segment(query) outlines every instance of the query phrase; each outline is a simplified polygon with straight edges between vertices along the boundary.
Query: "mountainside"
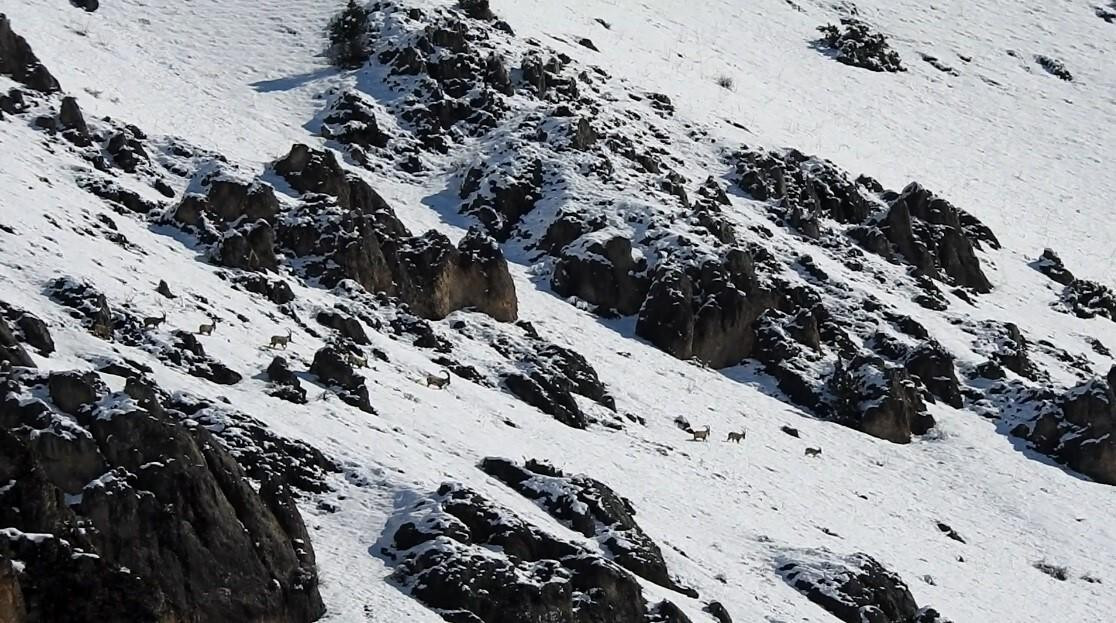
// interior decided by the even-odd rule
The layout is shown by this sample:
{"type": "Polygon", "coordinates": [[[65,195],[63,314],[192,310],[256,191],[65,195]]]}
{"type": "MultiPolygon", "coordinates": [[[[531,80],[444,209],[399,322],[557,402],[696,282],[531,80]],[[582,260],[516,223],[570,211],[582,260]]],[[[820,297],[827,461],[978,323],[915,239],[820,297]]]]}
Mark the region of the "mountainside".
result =
{"type": "Polygon", "coordinates": [[[423,0],[146,3],[24,0],[0,12],[0,622],[119,621],[790,622],[1105,621],[1113,607],[1116,491],[1116,302],[1111,161],[1116,143],[1116,7],[1087,2],[828,2],[797,0],[666,2],[423,0]]]}

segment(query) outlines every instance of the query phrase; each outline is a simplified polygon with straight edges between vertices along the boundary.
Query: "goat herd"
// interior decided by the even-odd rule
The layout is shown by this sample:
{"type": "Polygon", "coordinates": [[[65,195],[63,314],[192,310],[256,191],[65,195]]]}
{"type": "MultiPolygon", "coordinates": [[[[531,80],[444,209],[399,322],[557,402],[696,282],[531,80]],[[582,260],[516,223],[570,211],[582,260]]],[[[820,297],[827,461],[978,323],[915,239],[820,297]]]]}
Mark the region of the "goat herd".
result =
{"type": "MultiPolygon", "coordinates": [[[[697,441],[708,442],[710,434],[710,428],[707,424],[703,429],[691,429],[687,430],[692,436],[692,441],[697,441]]],[[[746,429],[739,432],[730,431],[724,441],[738,443],[746,439],[746,429]]],[[[818,448],[807,447],[804,452],[805,456],[812,457],[817,457],[822,454],[822,450],[818,448]]]]}

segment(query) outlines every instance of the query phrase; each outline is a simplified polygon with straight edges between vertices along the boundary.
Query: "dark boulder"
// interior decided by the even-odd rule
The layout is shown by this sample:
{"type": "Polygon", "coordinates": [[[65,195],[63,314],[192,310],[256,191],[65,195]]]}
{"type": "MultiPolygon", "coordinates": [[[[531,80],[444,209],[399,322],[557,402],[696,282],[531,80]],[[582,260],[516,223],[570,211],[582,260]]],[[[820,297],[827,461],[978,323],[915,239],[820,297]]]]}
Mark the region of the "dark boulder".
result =
{"type": "Polygon", "coordinates": [[[443,234],[431,230],[422,236],[410,240],[399,249],[399,280],[402,284],[400,295],[418,315],[428,318],[440,319],[459,309],[473,307],[499,321],[513,321],[517,318],[518,308],[514,284],[501,249],[495,241],[478,229],[472,228],[455,248],[443,234]]]}
{"type": "Polygon", "coordinates": [[[84,190],[106,201],[118,211],[124,210],[137,214],[148,214],[160,207],[158,202],[148,200],[137,193],[122,186],[112,179],[104,177],[82,176],[77,178],[77,184],[84,190]]]}
{"type": "Polygon", "coordinates": [[[1049,409],[1042,410],[1037,418],[1028,425],[1020,425],[1012,433],[1029,439],[1038,450],[1055,458],[1072,468],[1103,484],[1116,485],[1116,389],[1116,366],[1105,377],[1088,381],[1072,389],[1054,402],[1049,409]]]}
{"type": "Polygon", "coordinates": [[[210,182],[207,192],[204,196],[195,194],[185,196],[175,211],[175,220],[188,225],[197,226],[203,214],[212,221],[223,224],[235,222],[243,218],[253,221],[263,220],[273,224],[279,211],[279,203],[271,186],[257,180],[249,182],[222,178],[210,182]]]}
{"type": "Polygon", "coordinates": [[[320,311],[316,316],[316,320],[320,324],[336,331],[343,337],[357,344],[366,345],[371,343],[360,321],[347,313],[338,309],[320,311]]]}
{"type": "Polygon", "coordinates": [[[335,392],[342,401],[363,411],[374,414],[375,411],[371,404],[368,389],[362,376],[356,373],[345,354],[337,348],[332,346],[326,346],[316,352],[309,371],[318,377],[322,383],[333,388],[335,392]]]}
{"type": "Polygon", "coordinates": [[[31,89],[44,93],[51,93],[60,90],[59,83],[41,63],[25,39],[12,31],[11,25],[7,16],[0,12],[0,73],[8,76],[31,89]]]}
{"type": "Polygon", "coordinates": [[[823,549],[802,551],[797,557],[786,556],[776,571],[790,585],[838,619],[846,623],[928,623],[932,621],[944,622],[932,609],[920,609],[909,589],[900,577],[866,554],[858,553],[842,557],[823,549]]]}
{"type": "Polygon", "coordinates": [[[955,408],[961,408],[963,404],[960,383],[957,377],[954,362],[954,357],[937,342],[932,340],[923,342],[909,354],[904,365],[908,371],[919,378],[933,396],[955,408]]]}
{"type": "Polygon", "coordinates": [[[582,429],[588,427],[588,420],[572,396],[567,380],[559,377],[548,376],[537,370],[528,375],[513,373],[506,376],[504,382],[510,392],[528,404],[553,417],[567,426],[582,429]]]}
{"type": "Polygon", "coordinates": [[[1106,285],[1094,281],[1083,279],[1076,279],[1065,288],[1061,296],[1061,305],[1080,318],[1091,318],[1100,316],[1116,322],[1116,293],[1106,285]]]}
{"type": "Polygon", "coordinates": [[[296,297],[289,284],[281,279],[272,279],[260,273],[235,275],[234,282],[250,292],[262,295],[274,304],[281,305],[294,301],[296,297]]]}
{"type": "Polygon", "coordinates": [[[873,30],[867,23],[853,17],[842,17],[840,21],[841,27],[830,24],[817,28],[823,35],[821,42],[826,48],[835,52],[836,60],[847,65],[863,68],[878,72],[899,72],[906,71],[897,52],[891,48],[885,36],[873,30]]]}
{"type": "Polygon", "coordinates": [[[22,346],[16,335],[5,319],[0,318],[0,362],[4,362],[14,366],[35,367],[34,361],[22,346]]]}
{"type": "Polygon", "coordinates": [[[702,610],[710,615],[719,623],[733,623],[733,620],[727,610],[720,602],[713,601],[705,605],[702,610]]]}
{"type": "Polygon", "coordinates": [[[51,299],[73,310],[71,315],[81,320],[91,333],[103,339],[112,339],[116,324],[113,314],[108,305],[106,297],[90,284],[67,277],[60,277],[50,282],[46,288],[51,299]]]}
{"type": "Polygon", "coordinates": [[[62,411],[71,415],[76,414],[84,408],[91,408],[101,395],[108,393],[108,389],[95,372],[56,372],[50,374],[48,382],[49,394],[52,402],[62,411]]]}
{"type": "Polygon", "coordinates": [[[1075,279],[1074,275],[1066,268],[1058,254],[1051,249],[1045,248],[1039,258],[1029,264],[1031,266],[1054,281],[1062,285],[1067,286],[1071,284],[1075,279]]]}
{"type": "Polygon", "coordinates": [[[307,403],[306,392],[298,377],[288,366],[287,360],[280,356],[275,356],[265,371],[269,381],[275,386],[268,394],[297,404],[303,404],[307,403]]]}
{"type": "Polygon", "coordinates": [[[380,129],[374,110],[374,104],[357,91],[345,91],[332,102],[323,121],[321,133],[324,137],[333,139],[345,144],[358,146],[365,149],[386,147],[390,137],[380,129]]]}

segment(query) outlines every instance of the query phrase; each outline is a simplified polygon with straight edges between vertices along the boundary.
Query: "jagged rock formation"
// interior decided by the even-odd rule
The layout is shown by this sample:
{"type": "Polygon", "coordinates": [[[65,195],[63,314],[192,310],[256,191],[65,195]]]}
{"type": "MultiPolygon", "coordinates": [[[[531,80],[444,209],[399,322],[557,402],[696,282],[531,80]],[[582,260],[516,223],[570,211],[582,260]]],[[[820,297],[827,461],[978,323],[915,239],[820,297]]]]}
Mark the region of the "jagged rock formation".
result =
{"type": "Polygon", "coordinates": [[[918,388],[905,369],[887,364],[880,359],[869,356],[860,356],[834,371],[831,383],[836,399],[836,414],[840,421],[874,436],[897,443],[909,443],[912,434],[919,435],[927,432],[934,426],[934,418],[927,413],[918,388]]]}
{"type": "Polygon", "coordinates": [[[905,71],[898,53],[891,48],[883,34],[874,31],[867,23],[852,17],[844,17],[840,19],[840,27],[832,24],[819,27],[818,31],[823,34],[822,43],[828,48],[834,51],[836,60],[845,64],[878,72],[898,72],[905,71]]]}
{"type": "Polygon", "coordinates": [[[57,92],[60,88],[59,83],[39,60],[24,38],[13,32],[9,19],[6,15],[0,12],[0,74],[6,74],[16,81],[36,91],[46,93],[57,92]]]}
{"type": "Polygon", "coordinates": [[[1049,401],[1034,421],[1017,427],[1012,433],[1030,440],[1036,449],[1065,463],[1074,469],[1102,483],[1116,486],[1116,388],[1116,366],[1103,378],[1095,379],[1077,386],[1058,399],[1049,401]]]}
{"type": "Polygon", "coordinates": [[[368,413],[376,414],[371,404],[368,389],[363,377],[356,372],[343,352],[334,346],[326,346],[316,352],[309,371],[318,377],[324,385],[331,388],[343,402],[368,413]]]}
{"type": "Polygon", "coordinates": [[[1106,285],[1094,281],[1082,279],[1074,279],[1063,291],[1061,298],[1061,306],[1081,318],[1091,318],[1100,316],[1116,322],[1116,293],[1106,285]]]}
{"type": "Polygon", "coordinates": [[[605,484],[583,475],[569,476],[545,462],[529,460],[522,466],[506,459],[487,457],[479,465],[482,470],[538,504],[559,521],[587,537],[596,539],[617,564],[642,577],[667,588],[695,597],[697,592],[679,585],[670,575],[659,548],[636,523],[634,507],[605,484]]]}
{"type": "Polygon", "coordinates": [[[949,623],[933,608],[919,608],[909,589],[900,577],[866,554],[858,553],[842,557],[823,549],[798,552],[784,556],[777,571],[785,581],[838,619],[847,623],[949,623]]]}
{"type": "Polygon", "coordinates": [[[654,621],[689,623],[689,619],[670,603],[648,604],[636,579],[615,564],[576,545],[556,539],[459,484],[443,484],[435,494],[410,506],[397,525],[389,555],[396,561],[392,579],[418,599],[450,621],[468,620],[486,623],[539,622],[558,620],[571,623],[650,623],[654,621]]]}
{"type": "Polygon", "coordinates": [[[26,621],[91,620],[95,618],[164,621],[245,618],[281,621],[314,621],[324,610],[318,591],[314,556],[304,524],[280,481],[264,481],[259,492],[250,485],[243,470],[220,442],[198,424],[182,423],[150,393],[144,399],[109,392],[96,373],[58,372],[48,374],[27,368],[14,368],[0,378],[0,480],[11,484],[0,493],[0,557],[18,558],[24,565],[17,577],[26,621]],[[79,599],[58,599],[63,594],[79,599]]]}

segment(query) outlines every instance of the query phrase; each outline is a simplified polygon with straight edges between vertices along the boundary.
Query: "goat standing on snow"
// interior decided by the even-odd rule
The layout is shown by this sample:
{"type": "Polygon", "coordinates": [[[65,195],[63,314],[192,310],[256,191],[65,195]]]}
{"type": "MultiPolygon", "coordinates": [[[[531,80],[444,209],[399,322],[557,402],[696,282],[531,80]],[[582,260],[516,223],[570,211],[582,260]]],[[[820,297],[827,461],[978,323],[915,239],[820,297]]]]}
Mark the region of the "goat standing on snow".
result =
{"type": "Polygon", "coordinates": [[[269,347],[273,349],[277,347],[282,347],[282,349],[286,350],[288,345],[293,339],[292,333],[290,329],[287,329],[287,335],[284,336],[280,335],[274,335],[270,337],[269,347]]]}
{"type": "Polygon", "coordinates": [[[707,441],[710,434],[710,428],[707,424],[704,429],[700,430],[691,430],[690,432],[693,437],[692,441],[707,441]]]}

